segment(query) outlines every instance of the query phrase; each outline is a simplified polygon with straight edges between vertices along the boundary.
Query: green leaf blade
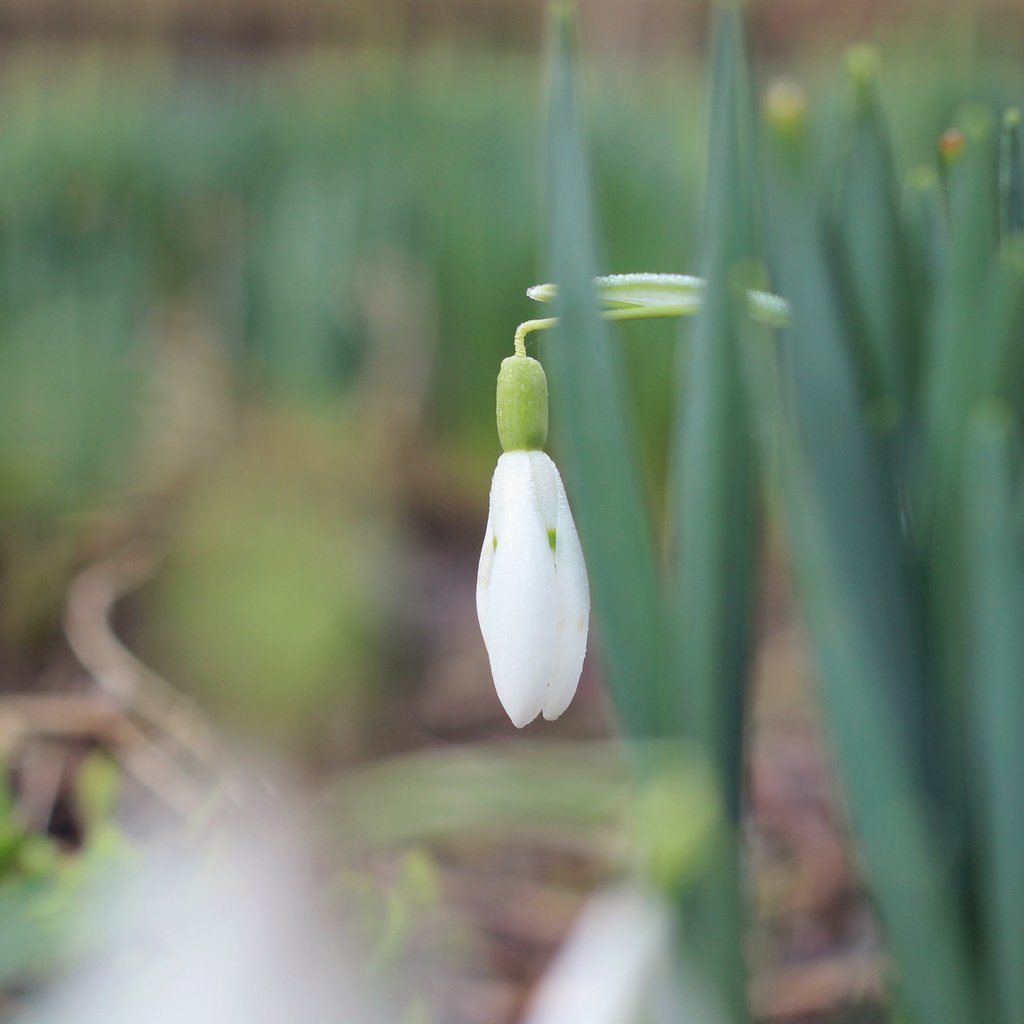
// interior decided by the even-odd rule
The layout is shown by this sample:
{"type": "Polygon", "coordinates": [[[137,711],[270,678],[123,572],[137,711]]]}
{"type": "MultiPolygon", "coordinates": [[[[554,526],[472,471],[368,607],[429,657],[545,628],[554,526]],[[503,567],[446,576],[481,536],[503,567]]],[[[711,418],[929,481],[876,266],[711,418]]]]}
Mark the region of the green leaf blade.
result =
{"type": "Polygon", "coordinates": [[[544,355],[550,378],[556,437],[562,442],[574,510],[587,562],[613,698],[624,727],[631,736],[657,735],[667,728],[657,692],[661,676],[659,590],[649,514],[640,473],[635,427],[626,404],[621,360],[598,313],[592,282],[596,275],[597,247],[591,209],[589,173],[576,94],[573,12],[565,6],[555,9],[549,103],[550,262],[558,288],[558,325],[544,355]]]}
{"type": "Polygon", "coordinates": [[[751,171],[755,148],[740,5],[723,3],[717,12],[712,80],[708,188],[705,204],[704,300],[694,326],[691,349],[680,377],[674,434],[675,474],[674,528],[678,565],[673,581],[678,630],[677,656],[680,664],[680,713],[688,728],[715,758],[734,810],[738,799],[738,770],[751,642],[758,518],[757,478],[753,442],[746,410],[739,351],[746,324],[743,277],[751,274],[755,233],[751,171]]]}
{"type": "Polygon", "coordinates": [[[1003,118],[1000,145],[999,174],[1000,209],[1000,227],[1001,239],[1005,243],[1024,234],[1024,134],[1022,130],[1020,109],[1013,108],[1006,111],[1003,118]]]}
{"type": "Polygon", "coordinates": [[[1024,928],[1024,819],[1019,810],[1024,789],[1024,751],[1019,730],[1024,718],[1024,690],[1021,686],[1021,671],[1024,664],[1024,631],[1020,628],[1024,606],[1024,548],[1015,514],[1014,449],[1011,415],[1006,405],[993,403],[974,414],[969,433],[966,499],[971,573],[972,679],[970,702],[973,737],[975,794],[981,825],[981,886],[990,992],[998,1021],[1024,1020],[1024,928]]]}
{"type": "Polygon", "coordinates": [[[857,46],[847,56],[848,87],[842,128],[843,142],[833,214],[836,246],[856,319],[854,339],[871,397],[893,403],[904,418],[910,410],[920,349],[921,316],[912,282],[907,241],[900,215],[892,153],[878,90],[878,58],[872,49],[857,46]]]}
{"type": "Polygon", "coordinates": [[[778,361],[763,354],[750,377],[757,382],[752,400],[763,407],[761,437],[779,436],[779,484],[803,612],[818,668],[822,700],[868,876],[899,968],[899,983],[915,1020],[947,1024],[973,1019],[964,932],[955,888],[951,890],[944,836],[926,812],[928,791],[942,786],[942,751],[932,752],[930,722],[935,718],[926,678],[921,601],[890,457],[868,420],[868,405],[832,265],[825,255],[824,234],[807,175],[803,135],[777,122],[769,178],[774,271],[791,307],[792,326],[782,335],[778,361]]]}

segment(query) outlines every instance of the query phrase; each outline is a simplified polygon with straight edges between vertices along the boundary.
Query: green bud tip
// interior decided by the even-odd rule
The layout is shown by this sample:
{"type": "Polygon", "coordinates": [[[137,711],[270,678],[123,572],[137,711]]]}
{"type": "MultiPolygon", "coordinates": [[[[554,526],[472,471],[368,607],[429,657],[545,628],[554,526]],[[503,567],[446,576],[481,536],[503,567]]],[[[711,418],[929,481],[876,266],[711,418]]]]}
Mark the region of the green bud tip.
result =
{"type": "Polygon", "coordinates": [[[877,50],[870,45],[860,44],[850,48],[845,55],[845,68],[847,73],[857,86],[868,86],[874,84],[880,78],[881,64],[881,59],[877,50]]]}
{"type": "Polygon", "coordinates": [[[575,0],[561,0],[551,4],[549,18],[556,47],[571,47],[576,26],[577,12],[575,0]]]}
{"type": "Polygon", "coordinates": [[[497,379],[496,413],[499,438],[504,451],[527,450],[542,450],[546,442],[548,427],[548,392],[545,372],[539,361],[528,356],[516,354],[503,360],[497,379]]]}
{"type": "Polygon", "coordinates": [[[807,99],[803,88],[792,79],[779,79],[770,85],[765,95],[764,106],[767,118],[774,129],[786,135],[796,135],[803,129],[807,111],[807,99]]]}
{"type": "Polygon", "coordinates": [[[956,128],[951,128],[943,132],[938,141],[938,152],[941,160],[948,165],[959,159],[966,147],[966,140],[963,132],[956,128]]]}
{"type": "Polygon", "coordinates": [[[967,140],[971,142],[977,141],[982,143],[993,135],[995,122],[993,111],[982,103],[966,103],[960,110],[957,120],[967,140]]]}
{"type": "Polygon", "coordinates": [[[939,184],[939,179],[934,168],[928,165],[919,165],[908,171],[907,180],[909,187],[916,191],[925,192],[937,188],[939,184]]]}
{"type": "Polygon", "coordinates": [[[845,59],[845,70],[851,88],[853,109],[856,114],[862,115],[871,108],[873,98],[876,92],[881,70],[881,60],[877,51],[872,47],[865,45],[858,45],[848,50],[845,59]]]}

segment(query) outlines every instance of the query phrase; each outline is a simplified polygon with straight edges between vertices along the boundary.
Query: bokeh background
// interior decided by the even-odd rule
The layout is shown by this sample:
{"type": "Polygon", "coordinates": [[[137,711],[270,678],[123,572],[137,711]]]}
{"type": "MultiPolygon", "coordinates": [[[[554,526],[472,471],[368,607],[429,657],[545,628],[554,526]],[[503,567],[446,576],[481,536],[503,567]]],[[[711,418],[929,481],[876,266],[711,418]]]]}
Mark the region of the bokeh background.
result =
{"type": "MultiPolygon", "coordinates": [[[[494,459],[493,382],[517,323],[535,314],[524,290],[544,277],[541,154],[544,5],[538,0],[392,0],[386,4],[340,0],[148,0],[1,0],[0,18],[0,753],[7,767],[0,806],[0,934],[0,1006],[13,1016],[64,962],[84,878],[118,865],[155,827],[208,820],[253,758],[322,831],[312,859],[382,976],[411,951],[434,956],[403,1004],[409,1020],[513,1021],[588,891],[622,859],[614,827],[621,770],[605,741],[616,729],[602,694],[599,636],[574,707],[559,722],[516,735],[494,697],[473,603],[475,568],[494,459]]],[[[777,1021],[870,1020],[880,984],[876,934],[843,833],[780,555],[772,548],[764,603],[748,826],[759,926],[751,944],[759,1015],[777,1021]]],[[[655,0],[587,0],[581,6],[591,153],[607,271],[692,271],[701,193],[706,5],[655,0]]],[[[843,49],[866,38],[881,46],[884,96],[900,166],[927,161],[965,92],[1001,103],[1024,79],[1024,11],[1015,3],[765,0],[751,4],[752,46],[760,89],[781,75],[803,83],[825,138],[843,49]]],[[[621,328],[652,494],[661,493],[677,327],[659,322],[621,328]]]]}

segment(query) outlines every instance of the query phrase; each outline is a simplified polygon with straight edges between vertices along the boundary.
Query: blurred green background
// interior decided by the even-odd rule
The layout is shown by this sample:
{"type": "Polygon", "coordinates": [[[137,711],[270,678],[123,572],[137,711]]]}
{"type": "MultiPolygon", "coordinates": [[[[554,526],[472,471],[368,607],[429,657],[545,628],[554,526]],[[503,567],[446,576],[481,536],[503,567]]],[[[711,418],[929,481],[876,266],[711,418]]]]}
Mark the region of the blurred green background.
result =
{"type": "MultiPolygon", "coordinates": [[[[297,693],[366,674],[375,630],[400,573],[411,488],[465,518],[482,517],[494,458],[493,381],[516,324],[533,313],[524,288],[539,279],[538,57],[520,53],[483,54],[450,45],[408,54],[329,52],[228,60],[192,67],[165,53],[92,46],[60,54],[45,49],[11,56],[0,89],[4,340],[0,350],[0,498],[3,514],[0,634],[11,659],[36,664],[54,642],[70,575],[87,560],[140,536],[160,548],[161,569],[146,589],[137,629],[144,654],[183,687],[200,686],[216,705],[248,705],[256,692],[294,710],[297,693]]],[[[694,69],[665,66],[638,77],[630,67],[613,67],[595,91],[594,144],[611,269],[684,267],[691,242],[698,159],[694,69]]],[[[673,330],[659,325],[626,334],[656,472],[667,406],[673,330]]]]}

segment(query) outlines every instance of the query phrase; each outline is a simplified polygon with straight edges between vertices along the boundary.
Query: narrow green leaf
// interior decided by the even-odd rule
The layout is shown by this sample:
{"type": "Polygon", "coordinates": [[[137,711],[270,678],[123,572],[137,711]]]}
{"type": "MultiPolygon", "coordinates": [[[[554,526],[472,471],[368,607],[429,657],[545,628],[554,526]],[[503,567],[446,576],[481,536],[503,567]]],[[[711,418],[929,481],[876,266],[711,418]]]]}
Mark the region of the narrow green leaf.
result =
{"type": "MultiPolygon", "coordinates": [[[[903,192],[902,210],[905,225],[913,290],[920,296],[924,307],[929,308],[933,296],[946,273],[949,241],[944,202],[939,176],[933,166],[923,165],[911,170],[907,176],[903,192]]],[[[919,365],[914,368],[915,374],[921,370],[919,365]]]]}
{"type": "Polygon", "coordinates": [[[929,488],[932,504],[958,506],[960,491],[958,480],[963,463],[962,446],[967,417],[976,397],[977,345],[970,342],[976,335],[978,319],[995,252],[996,219],[995,196],[995,156],[991,115],[983,107],[965,110],[962,148],[946,159],[950,218],[950,260],[933,318],[930,347],[927,354],[925,402],[929,488]]]}
{"type": "Polygon", "coordinates": [[[931,709],[926,684],[919,596],[889,462],[872,429],[835,280],[823,251],[822,228],[801,158],[803,144],[789,123],[775,132],[769,205],[779,286],[791,305],[792,327],[783,333],[777,370],[765,351],[750,373],[752,400],[763,408],[761,437],[780,436],[778,477],[800,595],[820,675],[821,692],[858,841],[898,967],[899,983],[917,1022],[952,1024],[974,1019],[959,910],[943,869],[946,850],[925,811],[927,786],[941,787],[941,760],[929,751],[931,709]]]}
{"type": "Polygon", "coordinates": [[[626,404],[620,353],[614,348],[596,306],[592,281],[596,274],[597,248],[592,216],[590,182],[576,93],[574,18],[571,7],[555,8],[549,100],[550,261],[559,292],[556,310],[560,317],[553,341],[544,348],[550,378],[554,436],[564,450],[566,475],[590,576],[594,606],[615,704],[627,733],[637,736],[660,734],[669,726],[660,707],[658,687],[661,679],[659,590],[649,516],[642,486],[635,427],[626,404]]]}
{"type": "Polygon", "coordinates": [[[903,533],[898,493],[892,484],[889,456],[870,418],[873,413],[857,369],[850,329],[831,265],[825,255],[824,237],[802,163],[782,158],[777,141],[770,170],[772,223],[776,229],[772,266],[792,305],[792,327],[782,335],[781,355],[808,479],[829,518],[852,599],[889,659],[893,688],[889,695],[921,782],[928,778],[925,729],[921,721],[925,689],[923,643],[911,550],[903,533]]]}
{"type": "MultiPolygon", "coordinates": [[[[731,821],[738,828],[743,763],[743,740],[752,648],[759,512],[756,462],[741,373],[740,345],[748,324],[744,299],[753,263],[756,229],[752,183],[756,144],[750,107],[741,4],[719,4],[716,13],[702,261],[706,285],[679,387],[674,432],[675,482],[674,520],[677,566],[674,582],[680,714],[686,731],[710,754],[722,784],[731,821]]],[[[747,1019],[742,950],[742,906],[736,836],[724,837],[711,875],[693,897],[688,911],[723,1005],[734,1022],[747,1019]]]]}
{"type": "MultiPolygon", "coordinates": [[[[691,275],[656,273],[632,273],[601,276],[595,278],[593,283],[597,299],[608,306],[669,306],[691,304],[697,308],[704,283],[702,279],[691,275]]],[[[538,302],[551,302],[557,297],[558,291],[556,284],[537,284],[527,289],[527,296],[538,302]]]]}
{"type": "Polygon", "coordinates": [[[950,223],[949,262],[932,310],[924,373],[923,471],[914,498],[915,516],[927,561],[929,658],[942,708],[937,730],[945,755],[948,779],[942,805],[947,809],[947,834],[962,861],[959,880],[965,904],[972,898],[966,856],[970,840],[972,811],[967,777],[966,694],[967,653],[966,560],[962,500],[967,422],[980,394],[982,368],[993,363],[988,306],[996,248],[996,151],[991,113],[985,108],[970,108],[962,114],[962,133],[947,133],[943,145],[950,223]]]}
{"type": "Polygon", "coordinates": [[[1003,117],[1000,150],[999,177],[1001,238],[1005,242],[1024,233],[1024,135],[1021,124],[1021,111],[1015,108],[1006,111],[1003,117]]]}
{"type": "Polygon", "coordinates": [[[755,466],[739,363],[739,342],[746,325],[738,276],[750,270],[754,234],[749,166],[755,148],[744,107],[748,104],[741,16],[736,4],[719,8],[716,40],[708,182],[705,265],[707,285],[681,384],[676,423],[677,495],[675,513],[678,566],[677,580],[681,700],[689,729],[696,732],[717,758],[736,805],[745,680],[748,674],[757,513],[755,466]]]}
{"type": "Polygon", "coordinates": [[[1024,336],[1024,236],[1011,240],[1000,252],[984,297],[982,319],[984,330],[980,332],[987,342],[979,347],[976,390],[979,400],[1000,400],[1019,408],[1017,404],[1024,396],[1024,361],[1021,357],[1021,340],[1024,336]]]}
{"type": "Polygon", "coordinates": [[[962,926],[944,868],[940,846],[929,834],[922,795],[907,764],[905,739],[896,724],[888,691],[899,683],[864,615],[863,605],[849,591],[841,549],[828,513],[794,466],[782,486],[801,603],[819,665],[823,700],[860,850],[897,968],[897,983],[915,1020],[929,1024],[952,1024],[973,1019],[962,926]]]}
{"type": "Polygon", "coordinates": [[[975,414],[969,433],[967,486],[966,492],[971,572],[970,600],[973,662],[970,704],[973,735],[975,797],[982,825],[981,871],[986,961],[995,1020],[1007,1023],[1024,1020],[1024,829],[1021,802],[1024,785],[1024,749],[1020,732],[1024,717],[1024,689],[1020,684],[1024,661],[1024,547],[1015,514],[1013,471],[1017,456],[1012,445],[1012,420],[1007,406],[993,404],[975,414]]]}
{"type": "Polygon", "coordinates": [[[916,303],[905,235],[899,214],[896,177],[885,121],[878,93],[879,60],[874,50],[858,46],[847,54],[847,94],[842,129],[843,140],[834,205],[834,227],[838,257],[858,328],[853,336],[871,399],[892,403],[904,418],[909,411],[920,344],[921,311],[916,303]]]}

